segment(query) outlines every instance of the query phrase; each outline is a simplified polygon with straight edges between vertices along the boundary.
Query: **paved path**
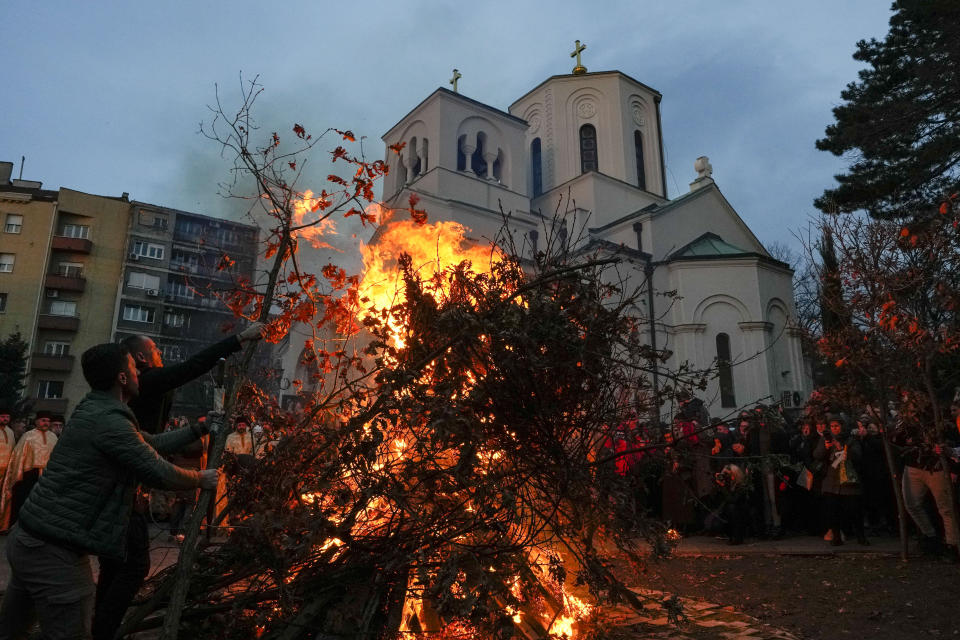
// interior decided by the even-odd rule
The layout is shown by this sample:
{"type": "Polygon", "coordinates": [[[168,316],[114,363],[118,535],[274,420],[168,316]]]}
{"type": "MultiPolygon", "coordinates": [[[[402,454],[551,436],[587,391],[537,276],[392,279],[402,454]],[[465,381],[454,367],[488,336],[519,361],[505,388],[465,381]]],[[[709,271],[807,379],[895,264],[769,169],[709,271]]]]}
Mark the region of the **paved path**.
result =
{"type": "Polygon", "coordinates": [[[726,640],[798,640],[797,636],[765,624],[747,615],[737,612],[733,608],[690,598],[678,598],[686,619],[679,625],[672,623],[666,615],[664,607],[659,603],[667,597],[664,593],[637,587],[633,589],[638,594],[658,601],[646,603],[644,613],[635,612],[631,609],[619,608],[610,613],[608,619],[611,625],[619,628],[628,627],[636,638],[648,638],[670,640],[689,640],[705,638],[716,638],[726,640]]]}

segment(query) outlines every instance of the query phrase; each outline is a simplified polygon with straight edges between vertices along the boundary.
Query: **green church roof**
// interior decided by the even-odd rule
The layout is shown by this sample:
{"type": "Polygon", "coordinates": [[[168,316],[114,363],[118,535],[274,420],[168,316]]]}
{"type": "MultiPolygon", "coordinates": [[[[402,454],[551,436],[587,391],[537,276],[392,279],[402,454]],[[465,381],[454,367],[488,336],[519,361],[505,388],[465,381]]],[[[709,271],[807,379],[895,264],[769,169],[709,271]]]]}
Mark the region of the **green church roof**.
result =
{"type": "Polygon", "coordinates": [[[731,244],[723,240],[716,234],[711,232],[707,232],[672,254],[671,258],[743,255],[751,252],[731,244]]]}

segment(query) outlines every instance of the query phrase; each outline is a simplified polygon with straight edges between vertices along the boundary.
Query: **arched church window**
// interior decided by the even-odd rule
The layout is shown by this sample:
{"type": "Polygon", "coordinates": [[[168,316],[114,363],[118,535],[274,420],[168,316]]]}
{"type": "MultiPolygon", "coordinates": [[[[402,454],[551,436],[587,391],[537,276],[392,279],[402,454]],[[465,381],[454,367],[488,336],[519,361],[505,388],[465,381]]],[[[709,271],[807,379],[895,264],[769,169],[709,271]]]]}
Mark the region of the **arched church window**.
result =
{"type": "Polygon", "coordinates": [[[531,163],[532,187],[532,194],[534,198],[543,194],[542,183],[542,171],[541,148],[541,139],[538,137],[531,142],[531,163]]]}
{"type": "Polygon", "coordinates": [[[730,342],[728,334],[724,333],[719,333],[716,337],[716,347],[721,404],[722,408],[736,408],[736,404],[734,384],[732,372],[730,349],[730,342]]]}
{"type": "Polygon", "coordinates": [[[471,158],[471,170],[478,176],[482,178],[486,178],[487,172],[487,164],[483,157],[486,147],[486,135],[482,132],[478,132],[477,137],[476,148],[471,158]]]}
{"type": "Polygon", "coordinates": [[[429,170],[428,156],[429,158],[429,144],[427,139],[423,137],[421,144],[420,159],[422,163],[421,169],[424,174],[429,170]]]}
{"type": "Polygon", "coordinates": [[[502,150],[499,150],[497,156],[493,162],[492,173],[494,179],[498,182],[502,182],[502,176],[503,154],[502,150]]]}
{"type": "Polygon", "coordinates": [[[417,147],[417,138],[413,137],[409,145],[411,175],[411,179],[415,178],[420,175],[422,163],[417,147]]]}
{"type": "Polygon", "coordinates": [[[581,173],[598,170],[597,137],[595,126],[588,124],[581,126],[579,133],[580,147],[581,173]]]}
{"type": "Polygon", "coordinates": [[[466,135],[462,135],[458,137],[457,146],[457,171],[466,171],[466,164],[467,160],[463,149],[466,139],[466,135]]]}
{"type": "Polygon", "coordinates": [[[638,187],[645,190],[646,186],[645,169],[644,165],[643,146],[642,134],[639,130],[635,130],[634,135],[634,140],[637,171],[637,183],[638,187]]]}

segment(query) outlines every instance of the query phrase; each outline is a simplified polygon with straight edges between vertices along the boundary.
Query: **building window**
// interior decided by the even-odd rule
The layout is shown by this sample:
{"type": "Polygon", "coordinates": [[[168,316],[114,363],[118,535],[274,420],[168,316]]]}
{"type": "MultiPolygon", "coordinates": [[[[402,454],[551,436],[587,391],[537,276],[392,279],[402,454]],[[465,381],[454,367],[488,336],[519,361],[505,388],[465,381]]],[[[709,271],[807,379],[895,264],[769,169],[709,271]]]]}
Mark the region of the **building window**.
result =
{"type": "Polygon", "coordinates": [[[598,170],[597,136],[595,126],[588,124],[584,124],[580,129],[579,135],[580,145],[581,173],[598,170]]]}
{"type": "Polygon", "coordinates": [[[721,404],[722,408],[737,408],[732,370],[730,351],[730,343],[729,336],[725,333],[719,333],[716,337],[716,347],[721,404]]]}
{"type": "Polygon", "coordinates": [[[199,254],[188,252],[178,249],[174,249],[172,253],[171,262],[171,268],[179,270],[184,270],[196,273],[199,267],[199,254]]]}
{"type": "Polygon", "coordinates": [[[63,397],[63,381],[40,380],[38,386],[37,397],[41,399],[59,399],[63,397]]]}
{"type": "Polygon", "coordinates": [[[152,225],[154,229],[165,231],[168,227],[168,219],[164,216],[155,216],[152,225]]]}
{"type": "Polygon", "coordinates": [[[51,301],[49,315],[64,316],[72,317],[76,316],[76,302],[72,301],[58,301],[51,301]]]}
{"type": "Polygon", "coordinates": [[[79,278],[83,277],[83,264],[74,262],[60,262],[57,267],[56,271],[56,275],[73,278],[79,278]]]}
{"type": "Polygon", "coordinates": [[[64,224],[61,231],[61,236],[75,238],[88,239],[90,227],[88,225],[68,224],[64,224]]]}
{"type": "Polygon", "coordinates": [[[47,341],[44,346],[43,353],[44,355],[59,356],[65,356],[69,355],[70,347],[70,342],[54,341],[47,341]]]}
{"type": "Polygon", "coordinates": [[[4,227],[4,232],[17,234],[21,233],[23,220],[23,216],[18,214],[7,214],[6,217],[4,227]]]}
{"type": "Polygon", "coordinates": [[[532,194],[534,198],[542,194],[543,190],[542,183],[542,168],[541,145],[541,139],[538,137],[531,142],[531,165],[532,183],[533,189],[532,194]]]}
{"type": "Polygon", "coordinates": [[[164,313],[164,324],[169,327],[178,328],[189,326],[188,316],[184,313],[174,312],[169,311],[164,313]]]}
{"type": "Polygon", "coordinates": [[[160,346],[162,353],[162,357],[165,362],[179,362],[184,360],[184,355],[182,347],[178,345],[162,344],[160,346]]]}
{"type": "Polygon", "coordinates": [[[0,253],[0,272],[12,272],[14,268],[15,258],[15,254],[7,253],[0,253]]]}
{"type": "Polygon", "coordinates": [[[150,243],[142,241],[135,241],[133,252],[137,256],[160,260],[164,259],[165,249],[164,245],[154,243],[150,243]]]}
{"type": "Polygon", "coordinates": [[[171,276],[168,280],[168,287],[167,285],[168,296],[179,298],[192,299],[195,297],[195,293],[194,288],[185,282],[182,275],[175,277],[171,276]]]}
{"type": "Polygon", "coordinates": [[[642,134],[638,129],[634,133],[634,139],[637,173],[637,183],[639,188],[646,190],[646,183],[644,162],[642,134]]]}
{"type": "Polygon", "coordinates": [[[129,275],[127,285],[132,288],[151,290],[158,290],[160,286],[160,280],[159,276],[138,272],[131,272],[129,275]]]}
{"type": "Polygon", "coordinates": [[[7,301],[8,293],[0,293],[0,313],[5,313],[7,305],[7,301]]]}
{"type": "Polygon", "coordinates": [[[152,308],[139,305],[124,305],[122,319],[135,322],[152,323],[154,320],[154,309],[152,308]]]}

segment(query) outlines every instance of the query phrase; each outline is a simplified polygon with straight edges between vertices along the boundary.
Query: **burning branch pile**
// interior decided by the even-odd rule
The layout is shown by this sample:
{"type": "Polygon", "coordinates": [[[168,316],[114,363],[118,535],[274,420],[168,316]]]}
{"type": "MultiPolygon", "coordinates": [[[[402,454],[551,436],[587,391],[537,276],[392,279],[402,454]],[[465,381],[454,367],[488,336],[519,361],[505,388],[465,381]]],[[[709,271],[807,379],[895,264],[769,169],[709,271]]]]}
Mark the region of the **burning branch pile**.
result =
{"type": "MultiPolygon", "coordinates": [[[[358,353],[340,353],[333,368],[328,351],[316,376],[325,378],[324,392],[306,396],[303,413],[282,416],[287,432],[256,466],[230,480],[230,539],[200,555],[179,627],[189,637],[248,638],[588,638],[603,628],[595,606],[599,602],[641,603],[614,575],[612,554],[640,563],[637,545],[645,538],[661,549],[662,528],[637,516],[631,479],[610,472],[614,461],[600,453],[612,426],[626,420],[634,398],[650,396],[638,372],[651,358],[639,341],[634,296],[615,285],[617,260],[560,250],[538,255],[531,265],[497,247],[467,248],[457,226],[426,224],[410,202],[412,219],[389,223],[365,251],[367,269],[362,279],[350,279],[334,270],[324,276],[343,290],[341,296],[318,297],[315,280],[294,269],[286,283],[309,282],[304,294],[274,298],[314,303],[313,323],[337,322],[341,331],[357,331],[358,353]],[[342,323],[344,309],[353,309],[357,323],[342,323]]],[[[155,595],[139,615],[162,609],[167,576],[157,578],[155,595]]]]}

